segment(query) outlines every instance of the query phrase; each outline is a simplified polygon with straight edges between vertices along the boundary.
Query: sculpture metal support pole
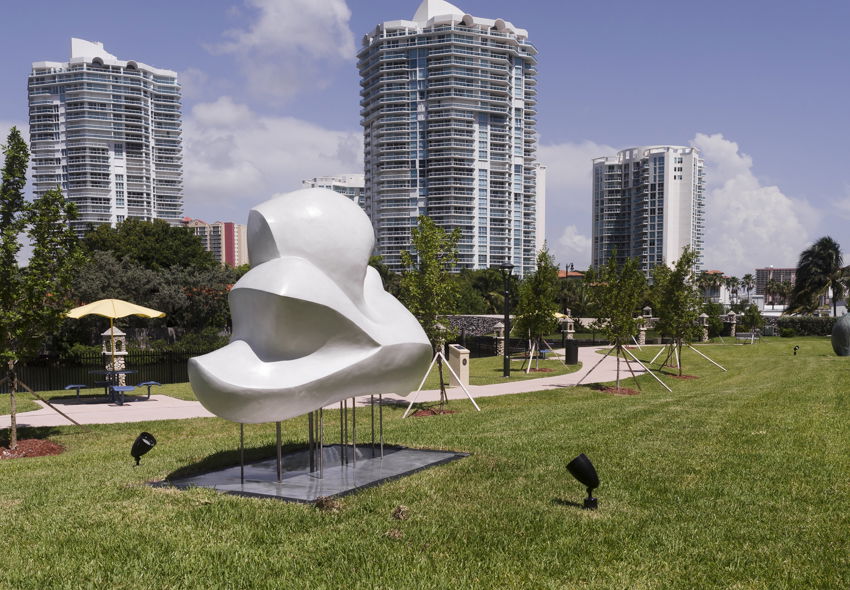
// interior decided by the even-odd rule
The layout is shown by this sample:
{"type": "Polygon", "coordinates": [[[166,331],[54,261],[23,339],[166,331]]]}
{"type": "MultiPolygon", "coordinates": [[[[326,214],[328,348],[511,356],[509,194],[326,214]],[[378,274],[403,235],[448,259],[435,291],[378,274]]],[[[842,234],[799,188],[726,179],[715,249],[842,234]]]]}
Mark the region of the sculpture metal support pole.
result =
{"type": "Polygon", "coordinates": [[[282,447],[281,426],[281,422],[277,421],[276,423],[276,451],[277,449],[276,465],[277,483],[282,483],[282,447]]]}
{"type": "Polygon", "coordinates": [[[343,453],[345,460],[345,464],[347,465],[349,461],[348,452],[349,428],[348,427],[348,401],[347,399],[343,401],[344,413],[344,436],[343,453]]]}
{"type": "Polygon", "coordinates": [[[351,422],[352,426],[352,449],[353,465],[356,469],[357,456],[356,437],[356,398],[352,398],[352,411],[351,409],[352,418],[351,422]]]}
{"type": "Polygon", "coordinates": [[[315,471],[315,460],[314,433],[313,412],[308,412],[308,450],[309,468],[309,472],[312,473],[315,471]]]}
{"type": "Polygon", "coordinates": [[[380,454],[382,460],[384,457],[384,448],[383,425],[383,412],[382,395],[380,394],[378,395],[379,401],[379,428],[380,450],[380,454]]]}
{"type": "Polygon", "coordinates": [[[375,455],[375,409],[374,394],[370,395],[371,417],[371,453],[373,459],[375,455]]]}
{"type": "Polygon", "coordinates": [[[325,477],[325,412],[323,408],[319,408],[319,479],[325,477]]]}
{"type": "Polygon", "coordinates": [[[240,483],[244,485],[244,423],[240,423],[240,483]]]}
{"type": "Polygon", "coordinates": [[[344,430],[344,417],[343,406],[344,402],[340,401],[339,409],[340,419],[340,465],[343,466],[345,465],[345,450],[344,443],[345,439],[344,430]]]}

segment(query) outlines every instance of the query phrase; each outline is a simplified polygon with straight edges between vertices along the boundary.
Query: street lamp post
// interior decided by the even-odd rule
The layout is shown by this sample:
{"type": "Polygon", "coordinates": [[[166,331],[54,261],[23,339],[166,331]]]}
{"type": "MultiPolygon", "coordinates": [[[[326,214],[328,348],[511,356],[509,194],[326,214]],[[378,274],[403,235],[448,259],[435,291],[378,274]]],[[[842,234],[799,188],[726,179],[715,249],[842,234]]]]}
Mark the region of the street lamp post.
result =
{"type": "Polygon", "coordinates": [[[507,261],[498,267],[503,275],[504,281],[504,318],[505,332],[503,352],[504,353],[503,362],[503,376],[509,378],[511,374],[509,340],[511,327],[510,320],[510,289],[509,280],[514,266],[507,261]]]}

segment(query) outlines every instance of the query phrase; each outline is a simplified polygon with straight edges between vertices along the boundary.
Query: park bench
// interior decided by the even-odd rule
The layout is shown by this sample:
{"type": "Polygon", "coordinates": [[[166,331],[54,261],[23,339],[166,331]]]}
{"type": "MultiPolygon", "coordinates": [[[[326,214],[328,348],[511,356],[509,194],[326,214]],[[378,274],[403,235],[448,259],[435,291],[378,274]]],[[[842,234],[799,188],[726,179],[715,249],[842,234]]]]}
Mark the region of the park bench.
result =
{"type": "Polygon", "coordinates": [[[151,393],[151,386],[161,386],[161,383],[154,381],[146,381],[138,384],[137,383],[137,387],[147,387],[147,399],[150,399],[151,393]]]}
{"type": "Polygon", "coordinates": [[[112,397],[116,404],[123,407],[124,401],[124,393],[135,390],[135,386],[126,386],[116,385],[110,387],[112,397]]]}
{"type": "Polygon", "coordinates": [[[758,332],[736,332],[736,341],[741,341],[745,342],[754,343],[760,339],[760,336],[758,332]]]}
{"type": "Polygon", "coordinates": [[[65,390],[69,390],[73,389],[76,390],[76,398],[79,399],[80,397],[80,390],[83,389],[88,388],[88,384],[69,384],[64,387],[65,390]]]}

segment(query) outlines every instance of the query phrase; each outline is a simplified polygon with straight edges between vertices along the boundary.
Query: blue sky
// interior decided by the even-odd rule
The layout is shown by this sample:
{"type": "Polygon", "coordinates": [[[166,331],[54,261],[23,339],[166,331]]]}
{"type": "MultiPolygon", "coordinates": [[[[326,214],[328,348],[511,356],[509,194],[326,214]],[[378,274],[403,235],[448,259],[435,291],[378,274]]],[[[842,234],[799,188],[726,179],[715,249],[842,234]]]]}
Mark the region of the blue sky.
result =
{"type": "MultiPolygon", "coordinates": [[[[526,30],[539,50],[539,160],[549,165],[546,237],[559,262],[583,267],[589,262],[591,158],[640,144],[695,144],[703,150],[708,168],[706,265],[740,276],[758,266],[793,266],[802,247],[829,233],[849,250],[850,194],[847,155],[850,44],[845,29],[850,19],[850,2],[718,1],[707,3],[653,1],[561,2],[482,0],[459,0],[454,4],[477,17],[503,18],[526,30]]],[[[360,171],[362,152],[355,53],[362,36],[381,21],[412,17],[419,0],[149,0],[143,4],[123,0],[31,1],[4,5],[7,26],[0,40],[0,130],[26,122],[26,78],[33,60],[67,61],[71,36],[102,42],[117,57],[177,71],[184,85],[185,215],[244,222],[249,208],[275,194],[299,188],[302,177],[360,171]]]]}

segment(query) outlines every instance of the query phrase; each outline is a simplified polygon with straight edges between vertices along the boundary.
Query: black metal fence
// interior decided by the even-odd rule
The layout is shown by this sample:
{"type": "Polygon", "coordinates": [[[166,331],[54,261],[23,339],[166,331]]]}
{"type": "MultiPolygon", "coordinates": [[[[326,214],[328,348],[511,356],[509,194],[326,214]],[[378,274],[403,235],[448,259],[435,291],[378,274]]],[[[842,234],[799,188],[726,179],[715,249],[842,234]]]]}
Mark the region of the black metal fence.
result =
{"type": "MultiPolygon", "coordinates": [[[[17,368],[18,378],[35,391],[44,391],[59,390],[70,384],[86,384],[92,387],[96,381],[102,381],[104,377],[94,372],[104,370],[108,358],[99,353],[86,353],[66,357],[54,356],[44,356],[19,362],[17,368]]],[[[146,351],[129,351],[125,357],[125,368],[137,372],[126,375],[126,384],[133,385],[146,381],[158,381],[162,384],[188,382],[187,363],[189,358],[205,354],[210,351],[169,350],[165,351],[144,350],[146,351]]],[[[9,384],[5,383],[0,386],[0,392],[5,393],[9,392],[9,384]]]]}

